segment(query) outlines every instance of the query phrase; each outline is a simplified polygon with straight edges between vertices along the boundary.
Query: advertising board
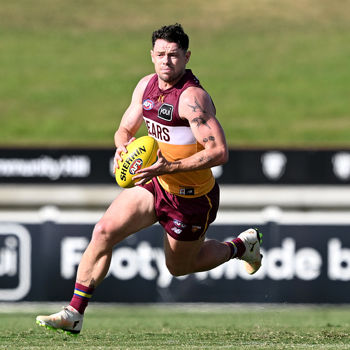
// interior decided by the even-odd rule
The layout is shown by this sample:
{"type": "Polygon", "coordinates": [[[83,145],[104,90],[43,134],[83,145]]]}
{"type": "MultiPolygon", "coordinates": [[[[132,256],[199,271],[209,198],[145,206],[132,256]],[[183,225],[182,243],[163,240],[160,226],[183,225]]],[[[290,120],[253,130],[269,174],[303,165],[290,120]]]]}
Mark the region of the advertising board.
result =
{"type": "MultiPolygon", "coordinates": [[[[210,271],[198,273],[182,277],[173,277],[168,271],[165,265],[163,247],[163,234],[160,225],[154,225],[131,236],[114,248],[111,266],[108,274],[94,294],[94,300],[104,302],[223,302],[316,303],[350,303],[349,283],[350,279],[350,225],[320,225],[267,223],[258,226],[264,232],[263,251],[263,266],[253,277],[246,273],[240,261],[232,260],[210,271]]],[[[89,241],[93,225],[87,224],[54,223],[49,221],[40,223],[0,223],[0,301],[65,301],[70,300],[78,264],[89,241]]],[[[232,238],[233,233],[237,234],[248,227],[244,225],[217,224],[210,227],[207,236],[222,241],[232,238]]]]}

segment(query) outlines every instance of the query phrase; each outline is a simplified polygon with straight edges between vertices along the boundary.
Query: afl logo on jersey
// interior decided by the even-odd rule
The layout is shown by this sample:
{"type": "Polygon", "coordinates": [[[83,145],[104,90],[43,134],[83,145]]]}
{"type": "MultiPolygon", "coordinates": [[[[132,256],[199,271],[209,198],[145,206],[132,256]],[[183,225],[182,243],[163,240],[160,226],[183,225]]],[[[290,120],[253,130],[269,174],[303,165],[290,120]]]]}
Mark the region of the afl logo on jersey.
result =
{"type": "Polygon", "coordinates": [[[158,111],[158,117],[162,119],[167,121],[171,121],[172,120],[173,110],[173,105],[168,104],[164,103],[160,106],[160,107],[158,111]]]}
{"type": "Polygon", "coordinates": [[[154,104],[152,100],[148,99],[147,99],[143,101],[143,109],[147,110],[151,110],[153,108],[154,104]]]}

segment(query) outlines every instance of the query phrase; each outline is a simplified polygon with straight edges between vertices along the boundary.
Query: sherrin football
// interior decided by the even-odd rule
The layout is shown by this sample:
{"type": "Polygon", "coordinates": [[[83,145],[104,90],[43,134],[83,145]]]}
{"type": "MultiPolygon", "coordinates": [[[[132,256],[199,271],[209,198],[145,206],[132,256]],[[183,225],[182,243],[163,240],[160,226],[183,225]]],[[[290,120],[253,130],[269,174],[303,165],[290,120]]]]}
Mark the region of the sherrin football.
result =
{"type": "Polygon", "coordinates": [[[124,188],[129,188],[134,186],[134,181],[131,179],[136,175],[136,171],[147,167],[152,165],[156,161],[157,157],[157,153],[158,147],[157,141],[153,138],[149,136],[143,136],[136,139],[132,142],[126,147],[128,151],[127,153],[123,153],[121,154],[123,161],[118,161],[119,167],[115,172],[115,177],[118,185],[124,188]]]}

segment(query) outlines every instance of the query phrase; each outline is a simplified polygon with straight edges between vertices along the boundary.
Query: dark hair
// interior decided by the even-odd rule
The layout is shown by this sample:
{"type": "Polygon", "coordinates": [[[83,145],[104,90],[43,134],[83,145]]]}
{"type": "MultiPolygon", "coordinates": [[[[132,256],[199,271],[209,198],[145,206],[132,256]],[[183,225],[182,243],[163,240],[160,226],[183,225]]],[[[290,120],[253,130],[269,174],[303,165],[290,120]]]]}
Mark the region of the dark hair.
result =
{"type": "Polygon", "coordinates": [[[179,47],[185,51],[187,51],[189,46],[189,37],[184,31],[181,25],[182,24],[175,23],[177,24],[166,26],[164,26],[157,30],[153,32],[152,37],[152,46],[153,48],[157,39],[162,39],[167,41],[171,43],[177,43],[179,47]]]}

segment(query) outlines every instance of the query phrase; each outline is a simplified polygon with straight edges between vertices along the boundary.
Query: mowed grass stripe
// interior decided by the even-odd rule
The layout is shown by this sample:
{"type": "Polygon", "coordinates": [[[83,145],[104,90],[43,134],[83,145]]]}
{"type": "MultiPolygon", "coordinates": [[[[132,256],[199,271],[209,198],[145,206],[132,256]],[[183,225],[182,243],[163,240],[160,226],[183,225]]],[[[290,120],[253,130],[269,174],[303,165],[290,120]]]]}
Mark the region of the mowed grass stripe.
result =
{"type": "Polygon", "coordinates": [[[50,349],[60,349],[64,348],[75,349],[81,348],[90,349],[278,349],[349,349],[350,341],[348,336],[349,322],[348,316],[349,306],[337,307],[272,307],[237,307],[226,305],[224,309],[206,307],[201,311],[201,306],[176,309],[170,306],[157,307],[151,306],[118,306],[112,305],[108,308],[92,306],[87,313],[82,333],[77,337],[68,336],[61,333],[46,330],[35,325],[35,316],[45,311],[39,309],[30,313],[0,313],[0,349],[45,349],[49,345],[50,349]]]}

